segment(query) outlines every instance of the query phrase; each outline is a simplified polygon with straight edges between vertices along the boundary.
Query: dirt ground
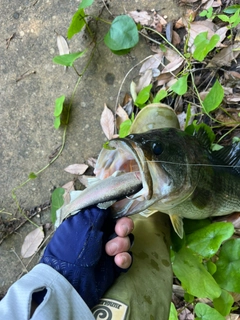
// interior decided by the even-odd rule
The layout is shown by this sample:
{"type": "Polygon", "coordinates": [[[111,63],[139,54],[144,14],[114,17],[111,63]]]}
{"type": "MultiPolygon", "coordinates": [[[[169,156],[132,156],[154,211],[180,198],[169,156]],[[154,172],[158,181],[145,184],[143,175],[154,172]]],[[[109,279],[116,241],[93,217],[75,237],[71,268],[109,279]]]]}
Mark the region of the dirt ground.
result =
{"type": "MultiPolygon", "coordinates": [[[[53,57],[58,54],[56,39],[56,32],[65,36],[72,17],[78,6],[80,1],[72,0],[57,1],[53,0],[33,0],[15,1],[2,1],[0,5],[2,34],[0,44],[0,54],[1,58],[0,69],[1,74],[0,79],[0,133],[1,137],[0,178],[1,194],[0,233],[5,230],[7,224],[11,230],[13,226],[6,220],[13,222],[21,216],[11,195],[12,189],[20,185],[27,179],[30,172],[37,172],[48,164],[49,160],[56,150],[61,145],[63,129],[55,130],[53,124],[53,114],[55,99],[64,94],[69,101],[77,79],[77,75],[73,69],[68,69],[65,73],[64,68],[52,62],[53,57]]],[[[49,200],[53,189],[62,185],[73,178],[62,169],[71,164],[85,162],[88,158],[97,156],[105,138],[99,122],[104,103],[114,109],[119,88],[127,72],[135,65],[151,53],[143,38],[138,45],[128,56],[115,56],[101,43],[95,53],[93,59],[78,88],[74,100],[67,134],[65,147],[60,157],[36,179],[29,182],[24,186],[16,191],[17,197],[21,207],[34,213],[38,212],[34,219],[37,223],[50,222],[49,200]]],[[[24,238],[34,227],[28,222],[5,239],[0,246],[0,296],[4,295],[8,287],[24,273],[31,269],[38,261],[39,253],[32,259],[21,259],[21,246],[24,238]]],[[[167,15],[167,20],[170,21],[180,16],[180,10],[175,0],[155,1],[136,0],[132,1],[114,1],[109,1],[109,10],[115,16],[135,9],[155,9],[162,15],[167,15]]],[[[68,41],[71,52],[82,51],[89,42],[87,35],[83,32],[68,41]]],[[[89,13],[96,15],[102,10],[102,17],[107,20],[113,20],[102,1],[96,0],[89,13]]],[[[132,72],[123,85],[120,98],[128,91],[131,80],[137,75],[140,67],[132,72]]],[[[107,26],[96,26],[94,22],[90,25],[98,34],[99,40],[107,31],[107,26]]],[[[77,69],[81,72],[86,63],[86,57],[76,63],[77,69]]]]}

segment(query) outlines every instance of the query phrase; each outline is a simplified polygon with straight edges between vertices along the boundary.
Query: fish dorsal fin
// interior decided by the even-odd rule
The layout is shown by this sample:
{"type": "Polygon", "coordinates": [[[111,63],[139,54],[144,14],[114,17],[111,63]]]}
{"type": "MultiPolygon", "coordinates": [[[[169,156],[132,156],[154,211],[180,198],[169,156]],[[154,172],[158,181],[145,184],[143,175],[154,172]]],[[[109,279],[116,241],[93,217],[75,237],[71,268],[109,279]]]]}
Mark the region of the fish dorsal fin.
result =
{"type": "Polygon", "coordinates": [[[195,128],[195,132],[194,134],[202,146],[208,150],[212,149],[211,148],[211,145],[213,142],[215,138],[215,135],[210,127],[203,123],[199,125],[195,128]]]}
{"type": "Polygon", "coordinates": [[[217,151],[213,151],[212,154],[214,157],[218,159],[220,163],[230,166],[232,166],[232,169],[236,171],[239,175],[240,173],[240,144],[239,142],[235,142],[235,143],[229,146],[226,146],[221,149],[217,151]]]}

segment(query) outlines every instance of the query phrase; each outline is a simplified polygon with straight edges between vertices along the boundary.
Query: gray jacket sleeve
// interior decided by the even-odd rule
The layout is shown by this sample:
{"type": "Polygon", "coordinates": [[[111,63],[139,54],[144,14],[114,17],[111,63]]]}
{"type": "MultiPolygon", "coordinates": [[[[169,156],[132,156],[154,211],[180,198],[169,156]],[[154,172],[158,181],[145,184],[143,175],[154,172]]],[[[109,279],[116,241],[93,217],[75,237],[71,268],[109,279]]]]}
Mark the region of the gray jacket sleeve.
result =
{"type": "Polygon", "coordinates": [[[62,320],[69,320],[67,319],[76,320],[94,320],[94,317],[88,307],[77,292],[67,280],[60,274],[48,265],[42,264],[38,264],[27,274],[21,278],[10,287],[6,295],[0,303],[0,318],[4,320],[25,320],[30,319],[30,315],[32,296],[33,292],[41,291],[43,288],[47,288],[47,292],[42,303],[36,309],[31,319],[36,320],[46,319],[51,320],[55,319],[62,320]]]}

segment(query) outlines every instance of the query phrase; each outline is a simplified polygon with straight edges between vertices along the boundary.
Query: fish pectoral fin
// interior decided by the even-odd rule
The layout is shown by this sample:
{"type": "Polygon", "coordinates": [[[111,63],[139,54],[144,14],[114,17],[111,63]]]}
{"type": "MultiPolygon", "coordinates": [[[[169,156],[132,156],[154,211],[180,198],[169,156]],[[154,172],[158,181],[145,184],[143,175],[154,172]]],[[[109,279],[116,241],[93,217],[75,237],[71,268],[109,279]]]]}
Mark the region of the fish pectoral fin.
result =
{"type": "Polygon", "coordinates": [[[182,217],[178,215],[174,214],[176,215],[170,215],[170,219],[172,224],[175,231],[182,240],[183,237],[183,233],[184,233],[182,217]]]}

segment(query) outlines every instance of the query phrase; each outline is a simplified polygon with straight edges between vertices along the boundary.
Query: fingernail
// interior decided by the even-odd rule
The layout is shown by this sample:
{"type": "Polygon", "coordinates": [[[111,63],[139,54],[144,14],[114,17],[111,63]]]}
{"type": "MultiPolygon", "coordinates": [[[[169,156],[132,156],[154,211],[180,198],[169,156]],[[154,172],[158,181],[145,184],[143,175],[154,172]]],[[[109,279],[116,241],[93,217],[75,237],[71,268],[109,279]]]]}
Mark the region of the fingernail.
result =
{"type": "Polygon", "coordinates": [[[125,236],[129,233],[129,229],[127,225],[125,224],[122,225],[122,229],[123,231],[125,236]]]}
{"type": "Polygon", "coordinates": [[[114,242],[110,242],[112,243],[109,243],[109,249],[112,255],[116,254],[118,249],[118,245],[114,242]]]}

